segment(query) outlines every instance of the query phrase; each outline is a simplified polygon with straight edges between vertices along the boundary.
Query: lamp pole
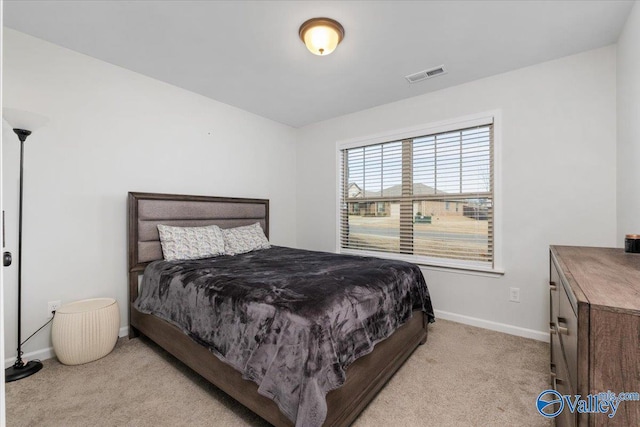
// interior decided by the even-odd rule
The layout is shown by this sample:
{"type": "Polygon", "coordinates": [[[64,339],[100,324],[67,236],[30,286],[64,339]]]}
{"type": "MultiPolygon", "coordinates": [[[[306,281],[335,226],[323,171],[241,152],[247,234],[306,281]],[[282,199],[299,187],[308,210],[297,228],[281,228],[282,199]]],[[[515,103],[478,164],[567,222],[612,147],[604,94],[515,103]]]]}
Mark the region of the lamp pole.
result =
{"type": "Polygon", "coordinates": [[[5,370],[5,381],[10,382],[22,379],[32,375],[42,369],[42,362],[38,361],[30,361],[26,363],[22,360],[21,323],[21,298],[22,276],[22,227],[23,205],[23,181],[24,159],[24,143],[32,131],[14,128],[13,130],[17,135],[20,141],[20,167],[19,190],[19,214],[18,237],[18,258],[17,262],[18,268],[18,339],[17,356],[14,365],[5,370]]]}

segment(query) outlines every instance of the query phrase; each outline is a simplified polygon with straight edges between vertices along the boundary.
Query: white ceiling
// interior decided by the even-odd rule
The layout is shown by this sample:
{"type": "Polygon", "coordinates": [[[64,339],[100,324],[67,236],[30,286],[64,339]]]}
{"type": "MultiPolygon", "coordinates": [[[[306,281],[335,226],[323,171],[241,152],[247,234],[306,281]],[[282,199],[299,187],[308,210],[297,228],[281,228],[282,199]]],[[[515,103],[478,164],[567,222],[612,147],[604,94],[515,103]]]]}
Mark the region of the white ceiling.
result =
{"type": "Polygon", "coordinates": [[[300,126],[579,52],[615,43],[633,5],[633,1],[392,1],[324,2],[284,1],[19,1],[5,0],[4,5],[4,25],[108,62],[155,78],[294,127],[300,126]],[[337,19],[345,28],[345,39],[334,53],[326,57],[318,57],[308,52],[298,37],[298,27],[306,20],[317,15],[337,19]],[[405,75],[442,64],[446,66],[448,74],[411,85],[404,80],[405,75]]]}

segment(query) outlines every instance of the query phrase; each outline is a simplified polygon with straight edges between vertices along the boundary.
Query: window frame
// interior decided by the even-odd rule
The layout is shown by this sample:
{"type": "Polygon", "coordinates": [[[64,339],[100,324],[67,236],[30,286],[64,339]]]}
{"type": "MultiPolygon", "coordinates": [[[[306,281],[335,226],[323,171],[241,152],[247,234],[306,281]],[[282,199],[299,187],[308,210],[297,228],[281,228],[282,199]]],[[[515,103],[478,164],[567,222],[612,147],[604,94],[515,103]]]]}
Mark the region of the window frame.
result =
{"type": "Polygon", "coordinates": [[[336,142],[336,176],[336,206],[335,210],[336,218],[336,253],[370,256],[408,261],[434,270],[452,270],[467,273],[485,275],[504,275],[502,243],[502,181],[501,177],[502,155],[501,143],[502,123],[500,110],[492,110],[484,112],[417,126],[377,133],[372,135],[344,140],[336,142]],[[485,263],[465,260],[458,260],[417,255],[413,255],[356,249],[341,248],[340,224],[341,192],[341,150],[419,137],[421,136],[453,131],[476,126],[486,125],[493,122],[493,173],[494,177],[493,188],[493,240],[494,248],[493,268],[485,263]]]}

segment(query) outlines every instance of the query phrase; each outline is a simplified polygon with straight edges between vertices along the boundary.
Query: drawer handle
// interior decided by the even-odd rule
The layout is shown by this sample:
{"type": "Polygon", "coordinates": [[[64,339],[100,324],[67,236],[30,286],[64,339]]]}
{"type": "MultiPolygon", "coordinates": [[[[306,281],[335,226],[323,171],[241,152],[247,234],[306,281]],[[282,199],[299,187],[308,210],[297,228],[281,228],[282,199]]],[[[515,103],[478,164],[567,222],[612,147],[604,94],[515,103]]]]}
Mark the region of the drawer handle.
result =
{"type": "MultiPolygon", "coordinates": [[[[567,327],[563,327],[558,325],[557,328],[557,332],[560,334],[569,335],[569,331],[567,327]]],[[[558,320],[558,324],[562,324],[567,325],[567,322],[565,318],[559,317],[556,319],[558,320]]]]}
{"type": "Polygon", "coordinates": [[[557,333],[555,324],[552,322],[550,322],[550,329],[549,333],[553,335],[557,333]]]}
{"type": "Polygon", "coordinates": [[[557,286],[555,282],[551,281],[549,282],[550,286],[550,291],[557,291],[557,286]]]}

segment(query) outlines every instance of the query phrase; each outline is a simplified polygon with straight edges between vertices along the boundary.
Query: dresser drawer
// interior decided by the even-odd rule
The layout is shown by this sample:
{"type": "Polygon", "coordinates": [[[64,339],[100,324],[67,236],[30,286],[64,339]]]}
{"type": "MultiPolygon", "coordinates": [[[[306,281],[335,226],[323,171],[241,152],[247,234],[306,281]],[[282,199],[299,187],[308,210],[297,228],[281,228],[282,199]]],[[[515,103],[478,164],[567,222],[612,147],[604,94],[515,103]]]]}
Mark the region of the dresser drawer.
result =
{"type": "MultiPolygon", "coordinates": [[[[571,395],[576,394],[572,388],[569,380],[568,373],[559,338],[557,333],[551,333],[551,356],[552,360],[550,368],[551,376],[551,387],[562,395],[571,395]]],[[[555,420],[557,427],[575,426],[577,421],[575,414],[571,413],[566,404],[564,409],[555,420]]],[[[555,404],[554,410],[557,410],[559,404],[555,404]]]]}
{"type": "Polygon", "coordinates": [[[559,387],[568,393],[572,391],[565,359],[557,333],[551,332],[551,353],[550,382],[552,387],[558,391],[562,391],[557,388],[559,387]]]}
{"type": "Polygon", "coordinates": [[[558,286],[558,315],[555,321],[556,330],[566,359],[570,383],[572,390],[578,390],[577,374],[578,372],[578,319],[568,296],[569,289],[562,281],[560,286],[558,286]]]}
{"type": "MultiPolygon", "coordinates": [[[[577,417],[576,412],[572,413],[565,403],[563,410],[555,419],[555,423],[556,427],[575,427],[577,424],[577,417]]],[[[567,384],[558,383],[556,390],[562,395],[571,395],[572,393],[569,389],[567,384]]],[[[555,405],[556,410],[559,408],[555,405]]]]}
{"type": "Polygon", "coordinates": [[[551,265],[550,280],[549,286],[550,292],[550,314],[551,316],[550,321],[556,323],[559,312],[559,291],[562,290],[562,286],[559,274],[556,265],[552,261],[551,265]]]}

